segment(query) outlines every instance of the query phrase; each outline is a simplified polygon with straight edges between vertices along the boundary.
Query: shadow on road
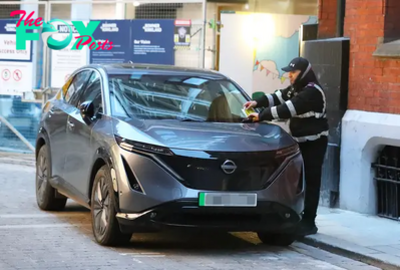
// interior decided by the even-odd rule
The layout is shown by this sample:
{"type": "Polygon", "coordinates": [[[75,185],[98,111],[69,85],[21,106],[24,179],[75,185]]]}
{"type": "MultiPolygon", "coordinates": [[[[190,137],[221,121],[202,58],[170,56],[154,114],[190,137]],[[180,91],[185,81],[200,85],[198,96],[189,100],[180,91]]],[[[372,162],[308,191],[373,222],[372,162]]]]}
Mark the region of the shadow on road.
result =
{"type": "MultiPolygon", "coordinates": [[[[211,255],[231,253],[253,252],[265,252],[269,250],[276,252],[284,248],[266,246],[261,244],[256,235],[250,232],[242,233],[226,233],[205,231],[191,230],[186,229],[184,230],[171,230],[154,233],[141,233],[133,234],[130,244],[122,247],[115,248],[122,253],[129,253],[133,251],[150,252],[160,252],[164,253],[177,252],[189,255],[211,255]]],[[[70,201],[64,211],[55,213],[53,212],[61,222],[66,222],[72,225],[83,234],[95,241],[92,234],[90,211],[87,209],[70,201]]]]}

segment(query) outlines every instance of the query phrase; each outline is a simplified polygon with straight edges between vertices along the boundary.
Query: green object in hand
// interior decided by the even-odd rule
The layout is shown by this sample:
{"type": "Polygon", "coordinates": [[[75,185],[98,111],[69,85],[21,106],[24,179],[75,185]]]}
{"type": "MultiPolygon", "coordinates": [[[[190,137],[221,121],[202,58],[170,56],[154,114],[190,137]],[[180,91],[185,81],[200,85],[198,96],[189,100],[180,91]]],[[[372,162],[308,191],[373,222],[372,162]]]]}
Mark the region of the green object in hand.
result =
{"type": "Polygon", "coordinates": [[[263,92],[254,92],[252,95],[252,99],[254,100],[259,98],[263,96],[264,95],[266,94],[263,92]]]}

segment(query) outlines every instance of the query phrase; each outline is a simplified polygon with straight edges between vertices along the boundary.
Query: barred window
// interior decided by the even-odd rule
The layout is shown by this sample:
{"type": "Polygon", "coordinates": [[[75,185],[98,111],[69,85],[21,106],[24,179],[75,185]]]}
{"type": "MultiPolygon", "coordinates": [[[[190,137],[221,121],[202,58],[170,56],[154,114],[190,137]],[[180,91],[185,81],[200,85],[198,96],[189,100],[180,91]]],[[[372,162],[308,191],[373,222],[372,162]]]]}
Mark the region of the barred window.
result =
{"type": "Polygon", "coordinates": [[[165,3],[162,3],[158,4],[142,4],[135,9],[135,18],[138,19],[176,19],[177,17],[177,9],[183,7],[183,4],[179,3],[173,3],[169,4],[165,3]]]}

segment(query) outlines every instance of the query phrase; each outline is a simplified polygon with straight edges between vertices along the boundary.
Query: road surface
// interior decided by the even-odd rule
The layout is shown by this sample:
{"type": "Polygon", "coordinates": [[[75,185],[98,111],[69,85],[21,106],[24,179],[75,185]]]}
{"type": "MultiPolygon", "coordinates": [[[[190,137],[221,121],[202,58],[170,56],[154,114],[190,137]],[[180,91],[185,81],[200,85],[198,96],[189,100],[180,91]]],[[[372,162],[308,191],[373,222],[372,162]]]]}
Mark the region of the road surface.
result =
{"type": "Polygon", "coordinates": [[[66,210],[58,213],[40,211],[36,204],[34,188],[34,179],[35,171],[34,167],[18,164],[4,163],[0,160],[0,270],[22,269],[55,270],[59,269],[90,270],[110,269],[121,270],[126,269],[145,270],[162,269],[181,270],[185,269],[196,270],[204,269],[211,270],[231,270],[264,269],[273,270],[277,269],[286,270],[318,269],[337,270],[343,269],[356,270],[370,270],[379,269],[370,266],[316,249],[297,242],[288,248],[270,247],[260,244],[257,237],[252,233],[228,234],[206,234],[194,236],[187,233],[173,234],[169,233],[147,234],[134,235],[130,246],[122,248],[115,248],[103,247],[95,243],[92,236],[89,211],[69,200],[66,210]]]}

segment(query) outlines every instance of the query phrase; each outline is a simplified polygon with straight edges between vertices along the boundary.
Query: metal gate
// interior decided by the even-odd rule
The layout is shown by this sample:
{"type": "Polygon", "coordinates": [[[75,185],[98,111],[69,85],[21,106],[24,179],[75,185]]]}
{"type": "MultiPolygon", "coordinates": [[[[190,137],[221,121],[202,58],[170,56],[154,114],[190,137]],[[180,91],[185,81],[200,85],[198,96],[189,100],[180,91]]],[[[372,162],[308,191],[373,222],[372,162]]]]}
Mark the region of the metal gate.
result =
{"type": "Polygon", "coordinates": [[[376,162],[371,165],[375,170],[374,180],[376,181],[377,211],[378,216],[395,220],[400,221],[400,147],[390,146],[385,146],[380,152],[376,162]]]}

